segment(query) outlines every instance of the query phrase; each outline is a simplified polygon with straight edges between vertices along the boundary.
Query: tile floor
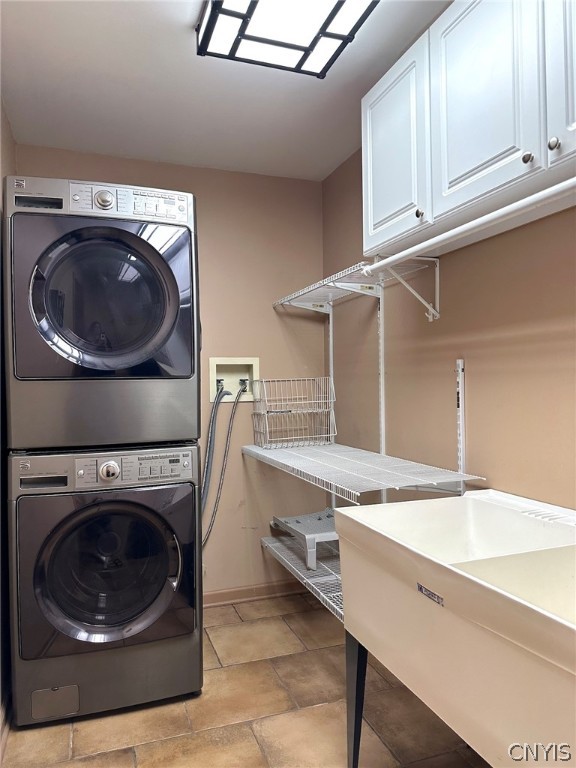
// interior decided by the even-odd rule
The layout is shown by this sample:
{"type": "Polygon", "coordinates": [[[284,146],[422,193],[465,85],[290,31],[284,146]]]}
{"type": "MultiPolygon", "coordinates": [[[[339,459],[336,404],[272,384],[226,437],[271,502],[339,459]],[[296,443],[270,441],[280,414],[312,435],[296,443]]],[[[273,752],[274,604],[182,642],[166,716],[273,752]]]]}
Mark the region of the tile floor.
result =
{"type": "MultiPolygon", "coordinates": [[[[346,768],[344,640],[343,626],[310,595],[297,595],[205,609],[205,678],[202,696],[181,698],[101,716],[88,717],[65,723],[10,730],[3,768],[243,768],[346,768]]],[[[365,711],[360,760],[360,768],[489,768],[485,762],[377,661],[368,668],[365,711]]]]}

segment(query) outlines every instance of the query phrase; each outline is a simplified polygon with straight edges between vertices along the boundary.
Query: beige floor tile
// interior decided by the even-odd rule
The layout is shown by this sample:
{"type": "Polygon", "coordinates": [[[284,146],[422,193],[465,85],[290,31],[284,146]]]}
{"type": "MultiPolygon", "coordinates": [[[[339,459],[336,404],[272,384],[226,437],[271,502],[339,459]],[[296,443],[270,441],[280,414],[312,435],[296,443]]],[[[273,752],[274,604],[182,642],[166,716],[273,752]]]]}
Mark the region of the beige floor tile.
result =
{"type": "Polygon", "coordinates": [[[83,758],[76,759],[69,762],[54,764],[55,763],[37,765],[33,768],[136,768],[135,756],[133,748],[118,750],[98,754],[83,758]]]}
{"type": "Polygon", "coordinates": [[[462,740],[416,696],[406,688],[401,687],[369,694],[365,698],[364,716],[377,733],[404,765],[453,751],[463,746],[462,740]]]}
{"type": "Polygon", "coordinates": [[[368,661],[369,665],[373,667],[377,672],[389,682],[392,687],[397,687],[403,685],[402,681],[398,678],[371,654],[368,654],[368,661]]]}
{"type": "Polygon", "coordinates": [[[241,618],[245,621],[258,619],[311,610],[309,604],[304,600],[302,595],[289,595],[280,597],[257,600],[236,604],[234,606],[241,618]]]}
{"type": "Polygon", "coordinates": [[[25,728],[11,729],[8,734],[6,750],[2,764],[2,768],[36,768],[42,762],[54,763],[61,761],[68,760],[70,756],[70,749],[71,727],[70,723],[25,728]]]}
{"type": "Polygon", "coordinates": [[[88,719],[76,721],[73,726],[72,753],[74,757],[84,756],[118,749],[183,734],[191,730],[183,700],[165,704],[138,708],[88,719]]]}
{"type": "Polygon", "coordinates": [[[249,725],[235,725],[222,728],[218,728],[136,747],[137,768],[269,768],[249,725]]]}
{"type": "Polygon", "coordinates": [[[293,702],[275,672],[269,661],[259,661],[232,667],[225,667],[206,672],[202,695],[186,700],[186,706],[191,719],[192,729],[196,731],[237,723],[287,711],[294,708],[293,702]]]}
{"type": "Polygon", "coordinates": [[[221,666],[220,662],[207,634],[204,629],[203,636],[203,667],[204,671],[216,668],[221,666]]]}
{"type": "MultiPolygon", "coordinates": [[[[278,716],[261,719],[253,724],[253,730],[268,760],[270,768],[345,768],[347,764],[346,723],[346,709],[345,702],[341,701],[303,709],[278,716]]],[[[394,758],[369,726],[365,722],[362,733],[360,764],[363,768],[391,768],[398,765],[394,758]]]]}
{"type": "Polygon", "coordinates": [[[233,605],[224,605],[204,608],[203,615],[203,624],[205,628],[208,627],[239,623],[242,621],[242,620],[233,605]]]}
{"type": "Polygon", "coordinates": [[[472,768],[490,768],[490,765],[478,754],[469,746],[467,745],[457,750],[459,754],[463,756],[469,766],[472,766],[472,768]]]}
{"type": "Polygon", "coordinates": [[[341,622],[336,619],[327,609],[323,608],[319,611],[310,611],[303,613],[288,615],[283,619],[303,642],[309,650],[343,644],[345,640],[344,628],[341,622]]]}
{"type": "Polygon", "coordinates": [[[303,598],[308,604],[312,609],[319,609],[324,608],[319,600],[319,599],[309,592],[306,592],[303,596],[303,598]]]}
{"type": "Polygon", "coordinates": [[[209,628],[207,632],[222,665],[225,666],[294,653],[305,650],[301,642],[281,618],[268,618],[255,621],[241,623],[241,624],[209,628]]]}
{"type": "Polygon", "coordinates": [[[452,753],[445,754],[415,762],[406,765],[406,768],[470,768],[470,764],[457,752],[450,752],[452,753]]]}
{"type": "MultiPolygon", "coordinates": [[[[272,660],[275,669],[299,707],[304,707],[346,698],[345,667],[345,648],[341,646],[331,647],[278,658],[272,660]]],[[[392,687],[370,665],[367,669],[366,691],[380,690],[392,687]]]]}

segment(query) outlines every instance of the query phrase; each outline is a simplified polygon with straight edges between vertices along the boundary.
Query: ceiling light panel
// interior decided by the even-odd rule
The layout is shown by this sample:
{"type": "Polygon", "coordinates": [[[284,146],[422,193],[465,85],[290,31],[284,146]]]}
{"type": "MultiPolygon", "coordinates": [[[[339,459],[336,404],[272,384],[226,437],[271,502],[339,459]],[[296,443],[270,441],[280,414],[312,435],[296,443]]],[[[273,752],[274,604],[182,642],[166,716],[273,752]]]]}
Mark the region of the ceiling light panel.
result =
{"type": "Polygon", "coordinates": [[[377,0],[246,0],[212,0],[205,3],[201,21],[197,28],[197,54],[204,56],[213,56],[308,74],[323,78],[334,62],[349,43],[377,4],[377,0]]]}
{"type": "Polygon", "coordinates": [[[315,0],[303,2],[299,2],[292,0],[274,0],[272,2],[264,0],[258,2],[255,10],[246,30],[247,34],[266,39],[305,47],[309,47],[331,11],[335,5],[334,0],[315,0]]]}

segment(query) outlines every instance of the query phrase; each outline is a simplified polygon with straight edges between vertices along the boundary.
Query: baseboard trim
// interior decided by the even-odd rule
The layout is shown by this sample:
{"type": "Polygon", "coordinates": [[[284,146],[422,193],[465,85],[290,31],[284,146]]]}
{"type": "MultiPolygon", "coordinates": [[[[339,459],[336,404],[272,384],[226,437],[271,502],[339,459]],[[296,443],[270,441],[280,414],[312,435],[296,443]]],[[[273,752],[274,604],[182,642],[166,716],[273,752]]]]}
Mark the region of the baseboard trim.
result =
{"type": "Polygon", "coordinates": [[[305,591],[300,583],[294,579],[277,582],[269,584],[256,585],[249,587],[242,587],[234,589],[220,590],[209,592],[204,594],[204,607],[210,607],[248,601],[260,598],[277,597],[288,595],[299,594],[305,591]]]}

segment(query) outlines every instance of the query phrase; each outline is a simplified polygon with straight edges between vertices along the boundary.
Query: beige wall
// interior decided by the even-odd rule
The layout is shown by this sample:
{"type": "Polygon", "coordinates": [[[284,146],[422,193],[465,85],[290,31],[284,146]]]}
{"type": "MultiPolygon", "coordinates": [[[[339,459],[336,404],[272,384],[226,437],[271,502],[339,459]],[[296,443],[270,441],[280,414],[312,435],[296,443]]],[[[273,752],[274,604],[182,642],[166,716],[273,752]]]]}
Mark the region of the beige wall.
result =
{"type": "MultiPolygon", "coordinates": [[[[323,324],[304,315],[288,318],[272,309],[273,301],[322,277],[321,187],[319,183],[121,159],[20,145],[16,148],[18,173],[24,175],[105,181],[189,191],[197,196],[201,316],[203,332],[202,369],[202,447],[205,443],[210,405],[208,401],[208,358],[214,356],[258,356],[262,378],[321,375],[324,369],[323,324]]],[[[235,423],[226,479],[215,526],[204,553],[206,601],[211,602],[261,593],[263,585],[278,582],[277,589],[287,588],[288,573],[261,552],[260,537],[269,534],[269,522],[274,514],[284,515],[322,508],[322,495],[300,482],[266,466],[241,456],[241,446],[252,443],[251,404],[240,404],[235,423]]],[[[215,494],[230,405],[221,406],[218,421],[218,440],[208,512],[215,494]]]]}
{"type": "MultiPolygon", "coordinates": [[[[379,451],[378,413],[378,301],[369,297],[357,297],[336,306],[333,313],[334,331],[334,370],[338,443],[375,451],[379,451]]],[[[323,182],[324,272],[326,276],[345,269],[363,260],[362,243],[361,167],[356,153],[346,161],[323,182]]]]}
{"type": "Polygon", "coordinates": [[[16,172],[16,164],[15,145],[10,125],[5,112],[3,104],[0,103],[1,116],[0,133],[0,145],[1,149],[0,158],[0,168],[1,176],[12,175],[16,172]]]}
{"type": "MultiPolygon", "coordinates": [[[[385,289],[385,312],[387,453],[448,468],[456,468],[455,360],[460,357],[466,361],[467,470],[487,478],[479,485],[566,506],[576,506],[576,209],[571,209],[440,257],[441,320],[429,323],[420,304],[399,284],[385,289]]],[[[359,297],[337,312],[346,313],[346,322],[336,323],[336,375],[341,443],[350,439],[353,445],[378,444],[375,316],[365,339],[370,300],[359,297]]],[[[324,269],[326,276],[360,259],[361,158],[358,152],[324,181],[324,241],[332,245],[324,251],[324,269]]],[[[412,283],[431,299],[433,295],[432,274],[419,274],[412,283]]]]}

